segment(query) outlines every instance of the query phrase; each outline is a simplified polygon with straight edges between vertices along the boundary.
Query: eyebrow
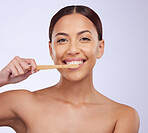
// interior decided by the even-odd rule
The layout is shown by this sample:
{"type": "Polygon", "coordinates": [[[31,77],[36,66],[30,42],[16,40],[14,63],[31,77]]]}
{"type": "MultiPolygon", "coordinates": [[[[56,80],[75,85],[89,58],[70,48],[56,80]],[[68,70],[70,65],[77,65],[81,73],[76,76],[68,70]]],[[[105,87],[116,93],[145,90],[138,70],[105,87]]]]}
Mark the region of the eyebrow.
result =
{"type": "Polygon", "coordinates": [[[84,30],[79,32],[78,31],[77,35],[84,34],[82,33],[89,32],[91,35],[92,33],[88,30],[84,30]]]}
{"type": "MultiPolygon", "coordinates": [[[[88,30],[84,30],[79,32],[78,31],[77,35],[80,35],[86,32],[91,33],[89,34],[93,34],[88,30]]],[[[69,36],[69,34],[62,32],[60,32],[56,34],[55,37],[59,35],[69,36]]]]}

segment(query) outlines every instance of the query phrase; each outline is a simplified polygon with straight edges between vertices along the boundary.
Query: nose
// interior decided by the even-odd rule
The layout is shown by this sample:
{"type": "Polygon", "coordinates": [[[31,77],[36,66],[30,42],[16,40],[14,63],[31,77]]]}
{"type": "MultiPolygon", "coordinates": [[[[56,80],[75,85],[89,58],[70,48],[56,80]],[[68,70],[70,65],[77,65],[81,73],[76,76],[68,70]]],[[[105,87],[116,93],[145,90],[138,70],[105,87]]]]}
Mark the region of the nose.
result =
{"type": "Polygon", "coordinates": [[[72,55],[79,54],[80,53],[80,49],[77,43],[73,42],[74,43],[70,43],[67,51],[67,54],[72,55]]]}

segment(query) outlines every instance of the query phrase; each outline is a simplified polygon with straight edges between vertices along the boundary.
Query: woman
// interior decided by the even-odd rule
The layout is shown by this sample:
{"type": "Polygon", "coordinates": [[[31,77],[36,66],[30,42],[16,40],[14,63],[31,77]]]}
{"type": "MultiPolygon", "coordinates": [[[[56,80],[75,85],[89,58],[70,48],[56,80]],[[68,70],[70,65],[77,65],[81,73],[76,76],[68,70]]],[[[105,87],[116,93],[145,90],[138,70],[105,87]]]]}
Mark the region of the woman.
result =
{"type": "MultiPolygon", "coordinates": [[[[57,69],[61,74],[59,82],[55,85],[38,91],[32,92],[25,90],[16,90],[0,93],[0,105],[1,109],[0,114],[0,125],[12,127],[17,133],[89,133],[138,133],[139,123],[139,118],[137,112],[131,107],[112,101],[95,90],[92,79],[92,73],[96,60],[102,57],[104,50],[104,41],[102,38],[102,27],[101,22],[97,14],[90,8],[83,6],[68,6],[57,12],[53,17],[50,24],[49,33],[49,48],[52,59],[56,65],[75,64],[79,64],[79,67],[75,69],[57,69]]],[[[29,77],[32,73],[37,72],[36,67],[37,65],[33,59],[26,59],[18,57],[15,57],[5,68],[0,71],[0,86],[8,84],[17,83],[29,77]],[[29,70],[29,65],[31,65],[31,70],[29,70]]]]}

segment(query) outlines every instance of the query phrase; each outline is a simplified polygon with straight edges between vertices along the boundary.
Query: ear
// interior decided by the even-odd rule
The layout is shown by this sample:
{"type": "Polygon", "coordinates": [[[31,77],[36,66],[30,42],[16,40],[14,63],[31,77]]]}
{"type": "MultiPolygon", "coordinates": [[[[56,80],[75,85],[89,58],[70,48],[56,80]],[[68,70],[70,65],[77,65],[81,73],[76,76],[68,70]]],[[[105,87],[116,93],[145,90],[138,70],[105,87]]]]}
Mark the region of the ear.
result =
{"type": "Polygon", "coordinates": [[[53,61],[53,55],[51,42],[49,40],[48,45],[49,43],[49,49],[50,55],[53,61]]]}
{"type": "Polygon", "coordinates": [[[98,46],[98,50],[97,59],[100,59],[102,56],[104,52],[104,40],[100,40],[98,46]]]}

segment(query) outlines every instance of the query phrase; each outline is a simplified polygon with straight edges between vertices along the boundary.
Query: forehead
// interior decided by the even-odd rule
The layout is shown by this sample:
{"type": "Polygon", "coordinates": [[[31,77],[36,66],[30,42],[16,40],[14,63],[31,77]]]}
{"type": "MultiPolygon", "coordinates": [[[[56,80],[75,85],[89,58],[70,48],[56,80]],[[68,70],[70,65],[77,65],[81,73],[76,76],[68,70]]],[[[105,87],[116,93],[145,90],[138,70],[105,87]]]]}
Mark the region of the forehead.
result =
{"type": "Polygon", "coordinates": [[[83,30],[88,30],[92,32],[92,33],[96,33],[97,32],[95,27],[93,23],[86,17],[80,14],[76,13],[72,14],[64,16],[58,20],[54,27],[53,31],[53,35],[59,32],[73,33],[77,32],[76,33],[83,30]]]}

